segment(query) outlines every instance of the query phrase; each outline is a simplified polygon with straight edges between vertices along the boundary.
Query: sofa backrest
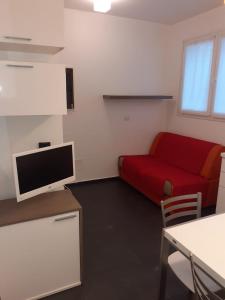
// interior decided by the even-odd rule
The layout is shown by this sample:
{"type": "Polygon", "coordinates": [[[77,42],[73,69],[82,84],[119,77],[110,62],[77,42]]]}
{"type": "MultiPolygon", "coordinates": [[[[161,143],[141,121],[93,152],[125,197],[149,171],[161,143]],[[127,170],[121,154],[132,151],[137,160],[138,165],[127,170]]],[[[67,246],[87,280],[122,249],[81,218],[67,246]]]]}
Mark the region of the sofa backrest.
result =
{"type": "Polygon", "coordinates": [[[216,159],[218,161],[220,153],[224,148],[217,144],[210,142],[167,132],[160,132],[156,137],[154,141],[150,150],[150,154],[157,158],[170,164],[183,169],[194,174],[201,175],[207,178],[209,168],[213,167],[211,162],[210,153],[214,154],[213,159],[216,159]],[[215,158],[215,151],[218,154],[215,158]]]}

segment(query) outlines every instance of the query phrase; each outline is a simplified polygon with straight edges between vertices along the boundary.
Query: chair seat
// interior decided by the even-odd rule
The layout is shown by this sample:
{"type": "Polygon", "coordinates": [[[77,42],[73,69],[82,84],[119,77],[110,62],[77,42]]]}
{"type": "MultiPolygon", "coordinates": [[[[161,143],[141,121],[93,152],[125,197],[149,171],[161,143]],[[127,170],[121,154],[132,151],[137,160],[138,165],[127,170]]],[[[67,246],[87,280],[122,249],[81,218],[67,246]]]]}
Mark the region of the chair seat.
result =
{"type": "MultiPolygon", "coordinates": [[[[172,270],[179,279],[191,292],[195,293],[192,274],[190,261],[181,253],[181,252],[177,251],[173,253],[168,257],[168,263],[172,270]]],[[[206,275],[200,270],[199,269],[199,274],[208,288],[213,291],[215,292],[220,290],[220,287],[206,275]]]]}

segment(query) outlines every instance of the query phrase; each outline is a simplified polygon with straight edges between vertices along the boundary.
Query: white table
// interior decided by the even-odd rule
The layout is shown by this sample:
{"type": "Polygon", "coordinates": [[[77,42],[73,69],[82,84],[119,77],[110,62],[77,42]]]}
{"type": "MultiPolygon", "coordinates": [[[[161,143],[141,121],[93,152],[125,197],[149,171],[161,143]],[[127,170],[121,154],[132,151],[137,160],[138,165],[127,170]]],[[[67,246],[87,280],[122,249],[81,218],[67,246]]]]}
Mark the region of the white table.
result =
{"type": "Polygon", "coordinates": [[[160,281],[159,299],[162,300],[165,298],[166,282],[167,276],[168,254],[169,247],[171,244],[180,251],[187,257],[189,257],[191,252],[199,266],[205,271],[222,286],[225,287],[225,214],[219,214],[189,222],[179,225],[164,229],[162,236],[161,256],[160,281]]]}

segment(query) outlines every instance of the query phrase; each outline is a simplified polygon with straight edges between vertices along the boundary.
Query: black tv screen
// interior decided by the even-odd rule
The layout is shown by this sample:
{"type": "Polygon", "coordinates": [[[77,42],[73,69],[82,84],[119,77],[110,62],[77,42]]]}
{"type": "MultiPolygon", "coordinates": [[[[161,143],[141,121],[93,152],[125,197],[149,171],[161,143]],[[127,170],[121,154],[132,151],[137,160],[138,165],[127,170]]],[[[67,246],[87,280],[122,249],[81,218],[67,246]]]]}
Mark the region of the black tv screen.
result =
{"type": "Polygon", "coordinates": [[[45,150],[40,152],[34,153],[29,154],[16,157],[16,161],[18,180],[19,190],[20,194],[24,194],[32,191],[52,184],[70,177],[74,176],[73,161],[73,149],[72,144],[67,145],[52,149],[45,150]]]}

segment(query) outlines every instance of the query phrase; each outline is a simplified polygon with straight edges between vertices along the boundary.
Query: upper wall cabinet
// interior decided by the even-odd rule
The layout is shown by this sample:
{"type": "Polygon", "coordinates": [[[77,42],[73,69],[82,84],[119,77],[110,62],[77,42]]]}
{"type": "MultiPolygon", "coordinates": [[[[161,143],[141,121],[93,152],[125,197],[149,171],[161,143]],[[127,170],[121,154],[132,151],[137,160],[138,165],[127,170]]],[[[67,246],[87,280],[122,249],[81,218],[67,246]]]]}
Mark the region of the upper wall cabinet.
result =
{"type": "Polygon", "coordinates": [[[9,61],[0,61],[0,116],[7,116],[32,115],[61,115],[67,113],[66,96],[65,65],[56,64],[36,63],[9,61]]]}
{"type": "Polygon", "coordinates": [[[9,51],[17,51],[54,54],[63,49],[64,45],[64,0],[0,0],[0,50],[9,51]]]}

